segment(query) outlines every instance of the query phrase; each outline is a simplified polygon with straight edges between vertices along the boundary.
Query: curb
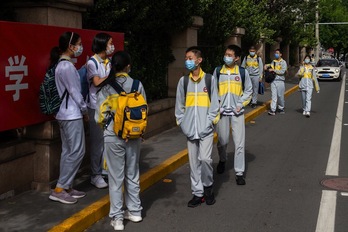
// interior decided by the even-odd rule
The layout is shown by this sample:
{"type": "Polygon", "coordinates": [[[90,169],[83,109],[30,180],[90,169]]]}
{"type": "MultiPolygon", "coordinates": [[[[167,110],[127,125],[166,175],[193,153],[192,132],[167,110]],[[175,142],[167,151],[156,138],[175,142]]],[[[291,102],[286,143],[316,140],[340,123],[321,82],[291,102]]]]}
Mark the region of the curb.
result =
{"type": "MultiPolygon", "coordinates": [[[[110,202],[109,195],[104,196],[104,197],[73,215],[59,224],[51,228],[48,232],[70,232],[83,231],[88,228],[96,222],[107,215],[108,215],[110,202]]],[[[188,162],[187,149],[184,149],[155,167],[140,176],[140,187],[142,192],[163,178],[183,165],[188,162]]],[[[270,107],[271,100],[258,107],[245,115],[245,122],[249,122],[258,116],[263,113],[270,107]]],[[[298,90],[298,84],[285,92],[285,97],[286,97],[298,90]]]]}

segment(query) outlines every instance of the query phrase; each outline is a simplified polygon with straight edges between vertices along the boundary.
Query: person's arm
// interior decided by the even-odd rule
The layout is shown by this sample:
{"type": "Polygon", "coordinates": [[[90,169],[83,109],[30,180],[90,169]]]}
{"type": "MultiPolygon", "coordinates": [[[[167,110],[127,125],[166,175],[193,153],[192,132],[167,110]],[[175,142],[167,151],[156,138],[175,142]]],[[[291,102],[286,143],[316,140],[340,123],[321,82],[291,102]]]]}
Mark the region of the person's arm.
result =
{"type": "Polygon", "coordinates": [[[176,121],[177,125],[180,125],[183,119],[185,111],[186,106],[185,105],[184,81],[184,77],[181,77],[178,83],[177,87],[176,98],[175,109],[175,113],[176,121]]]}
{"type": "Polygon", "coordinates": [[[246,62],[247,56],[245,57],[244,58],[242,62],[241,67],[245,68],[246,64],[246,62]]]}
{"type": "Polygon", "coordinates": [[[240,99],[240,100],[237,104],[238,109],[237,110],[238,112],[244,107],[250,103],[248,102],[250,102],[253,90],[252,89],[252,83],[249,74],[247,70],[245,70],[245,78],[243,94],[240,99]]]}
{"type": "Polygon", "coordinates": [[[212,75],[211,86],[211,97],[210,101],[211,101],[208,114],[208,117],[214,125],[218,123],[220,117],[219,116],[219,111],[220,111],[217,86],[216,82],[216,78],[213,76],[212,75]]]}
{"type": "Polygon", "coordinates": [[[287,69],[287,64],[284,59],[281,63],[281,69],[279,70],[274,70],[276,69],[272,70],[278,75],[284,75],[287,69]]]}
{"type": "Polygon", "coordinates": [[[259,80],[261,81],[263,77],[263,63],[261,57],[257,57],[257,58],[259,62],[259,72],[260,76],[259,80]]]}

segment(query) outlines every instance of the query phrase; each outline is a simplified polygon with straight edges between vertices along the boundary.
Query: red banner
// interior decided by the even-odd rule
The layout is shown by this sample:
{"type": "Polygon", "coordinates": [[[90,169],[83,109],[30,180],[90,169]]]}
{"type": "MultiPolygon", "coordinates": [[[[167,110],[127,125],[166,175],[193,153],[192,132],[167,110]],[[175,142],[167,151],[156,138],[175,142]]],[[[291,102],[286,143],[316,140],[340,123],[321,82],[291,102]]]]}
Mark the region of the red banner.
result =
{"type": "MultiPolygon", "coordinates": [[[[80,68],[93,53],[91,50],[92,42],[95,35],[101,31],[39,25],[21,23],[5,22],[0,22],[0,104],[0,131],[8,130],[51,120],[53,118],[43,115],[40,110],[38,97],[39,93],[39,86],[43,79],[49,63],[49,57],[51,48],[58,46],[58,42],[60,35],[67,31],[72,31],[78,33],[81,37],[84,49],[84,53],[75,60],[77,69],[80,68]]],[[[106,32],[112,36],[116,50],[123,50],[124,42],[124,33],[106,32]]]]}

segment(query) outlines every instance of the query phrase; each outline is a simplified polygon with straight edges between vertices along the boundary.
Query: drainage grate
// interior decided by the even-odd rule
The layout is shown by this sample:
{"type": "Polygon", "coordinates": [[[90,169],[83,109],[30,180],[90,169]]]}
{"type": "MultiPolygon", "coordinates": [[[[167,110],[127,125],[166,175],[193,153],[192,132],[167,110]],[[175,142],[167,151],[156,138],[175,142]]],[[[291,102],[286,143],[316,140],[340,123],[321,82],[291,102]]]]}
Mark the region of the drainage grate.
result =
{"type": "Polygon", "coordinates": [[[348,192],[348,178],[329,178],[321,181],[321,185],[323,186],[334,190],[348,192]]]}

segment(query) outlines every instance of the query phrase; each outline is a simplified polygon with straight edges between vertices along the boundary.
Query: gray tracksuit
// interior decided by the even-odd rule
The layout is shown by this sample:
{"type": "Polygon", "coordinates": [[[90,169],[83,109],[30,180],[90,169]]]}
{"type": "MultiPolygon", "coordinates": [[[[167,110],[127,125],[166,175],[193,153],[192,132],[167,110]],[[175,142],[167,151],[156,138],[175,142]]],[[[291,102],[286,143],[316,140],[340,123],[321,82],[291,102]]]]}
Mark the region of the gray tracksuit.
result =
{"type": "Polygon", "coordinates": [[[192,78],[192,74],[190,74],[187,89],[187,93],[185,97],[184,84],[184,77],[181,77],[178,83],[176,97],[175,114],[177,122],[188,139],[187,143],[190,167],[190,174],[192,194],[201,197],[204,193],[204,187],[210,187],[213,183],[213,178],[212,153],[213,141],[214,125],[219,121],[219,106],[215,79],[212,75],[211,84],[211,93],[210,100],[205,80],[206,75],[201,69],[200,71],[199,79],[195,82],[192,78]]]}
{"type": "MultiPolygon", "coordinates": [[[[239,66],[235,65],[232,69],[227,67],[224,65],[221,70],[219,80],[218,82],[219,90],[220,108],[221,118],[217,126],[218,142],[217,146],[219,154],[220,161],[225,162],[227,159],[227,147],[229,140],[230,129],[232,126],[232,135],[235,146],[234,168],[237,175],[242,175],[245,169],[245,130],[244,111],[243,107],[247,105],[250,101],[252,90],[252,84],[247,70],[245,70],[245,74],[244,91],[243,89],[243,85],[239,70],[239,66]],[[237,106],[242,109],[238,112],[236,110],[237,106]]],[[[216,68],[213,75],[216,76],[216,68]]]]}
{"type": "Polygon", "coordinates": [[[252,58],[249,54],[243,61],[241,65],[241,67],[245,67],[248,72],[251,79],[253,91],[251,103],[253,104],[257,104],[258,92],[259,87],[259,83],[262,79],[263,73],[263,63],[261,59],[261,58],[256,55],[253,57],[252,58]]]}
{"type": "MultiPolygon", "coordinates": [[[[124,201],[127,208],[133,215],[140,216],[142,208],[139,194],[140,194],[139,166],[140,148],[141,139],[131,139],[126,142],[126,141],[116,135],[113,129],[113,121],[112,121],[104,131],[104,142],[106,161],[107,159],[109,185],[110,207],[109,217],[112,218],[123,219],[124,212],[123,209],[123,196],[122,187],[124,184],[124,201]]],[[[97,95],[97,107],[100,106],[108,96],[118,93],[109,85],[104,85],[97,95]]],[[[117,77],[116,80],[126,92],[130,92],[133,81],[133,79],[126,74],[126,76],[117,77]]],[[[140,82],[138,90],[146,99],[145,90],[140,82]]],[[[100,108],[96,107],[95,120],[98,123],[99,114],[107,112],[100,112],[100,108]]]]}
{"type": "Polygon", "coordinates": [[[287,65],[286,61],[281,58],[280,60],[273,60],[271,64],[271,66],[276,74],[276,78],[275,79],[271,84],[272,99],[271,104],[271,110],[275,112],[277,108],[277,102],[278,104],[278,109],[283,110],[285,106],[285,101],[284,97],[285,91],[285,83],[284,85],[285,78],[285,74],[287,70],[287,65]]]}
{"type": "Polygon", "coordinates": [[[97,101],[97,92],[99,89],[99,87],[94,86],[92,82],[93,77],[98,76],[104,78],[108,76],[111,69],[110,63],[108,59],[103,60],[96,54],[91,58],[97,60],[97,68],[93,60],[88,60],[87,64],[87,75],[89,86],[90,86],[89,91],[89,95],[87,99],[88,110],[89,114],[89,140],[90,150],[91,168],[91,172],[92,176],[98,175],[102,175],[102,163],[103,159],[104,143],[103,132],[101,128],[94,119],[95,112],[97,101]]]}
{"type": "Polygon", "coordinates": [[[61,59],[67,59],[58,63],[55,72],[55,79],[58,92],[61,97],[66,89],[69,94],[68,98],[64,98],[58,112],[55,117],[58,121],[60,128],[60,132],[62,143],[62,149],[60,163],[60,172],[57,187],[67,189],[72,188],[74,178],[82,162],[85,152],[85,138],[83,118],[83,114],[87,114],[87,106],[81,94],[80,77],[75,67],[71,61],[71,58],[66,56],[62,56],[61,59]]]}

